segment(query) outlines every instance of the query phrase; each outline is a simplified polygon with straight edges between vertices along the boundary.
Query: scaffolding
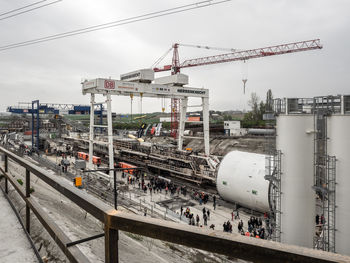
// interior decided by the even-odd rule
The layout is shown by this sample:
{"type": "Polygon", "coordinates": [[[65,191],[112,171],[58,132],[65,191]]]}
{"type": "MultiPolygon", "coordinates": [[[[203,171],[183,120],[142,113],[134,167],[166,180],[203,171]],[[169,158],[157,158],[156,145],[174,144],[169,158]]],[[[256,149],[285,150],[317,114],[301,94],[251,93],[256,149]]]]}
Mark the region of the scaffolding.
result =
{"type": "Polygon", "coordinates": [[[269,181],[269,187],[268,194],[270,209],[270,213],[269,218],[267,224],[268,231],[270,239],[277,242],[281,242],[281,193],[282,195],[281,188],[281,151],[275,150],[274,154],[267,155],[266,160],[265,170],[266,176],[265,174],[265,179],[269,181]]]}
{"type": "MultiPolygon", "coordinates": [[[[269,188],[268,195],[270,208],[270,212],[266,224],[268,229],[269,237],[274,241],[281,242],[281,151],[276,151],[276,130],[272,135],[269,134],[265,135],[265,150],[266,154],[265,165],[265,179],[269,181],[269,188]]],[[[280,111],[275,109],[281,107],[280,102],[270,98],[270,100],[266,102],[266,112],[263,117],[265,121],[265,129],[275,129],[276,123],[276,116],[280,111]]]]}
{"type": "Polygon", "coordinates": [[[313,188],[316,192],[317,199],[316,202],[318,205],[316,208],[316,228],[314,242],[314,248],[331,252],[335,252],[335,213],[336,205],[335,201],[336,175],[336,157],[328,155],[327,144],[328,139],[327,132],[327,118],[330,114],[340,112],[340,101],[339,97],[327,96],[329,97],[315,97],[313,109],[314,117],[314,186],[313,188]]]}

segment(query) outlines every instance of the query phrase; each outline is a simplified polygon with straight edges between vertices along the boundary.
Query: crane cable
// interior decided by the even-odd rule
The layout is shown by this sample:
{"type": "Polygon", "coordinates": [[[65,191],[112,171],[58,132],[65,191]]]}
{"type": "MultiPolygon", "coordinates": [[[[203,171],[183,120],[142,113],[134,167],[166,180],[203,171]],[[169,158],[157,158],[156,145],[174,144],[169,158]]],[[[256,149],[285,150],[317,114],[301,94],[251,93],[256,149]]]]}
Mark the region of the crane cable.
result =
{"type": "Polygon", "coordinates": [[[222,51],[235,52],[240,51],[240,49],[228,48],[213,47],[207,46],[196,45],[186,44],[179,44],[177,45],[188,47],[199,48],[204,49],[208,49],[222,51]]]}
{"type": "Polygon", "coordinates": [[[245,96],[246,89],[246,85],[248,78],[248,62],[247,60],[243,60],[242,65],[242,75],[243,89],[243,93],[245,96]]]}
{"type": "Polygon", "coordinates": [[[165,54],[164,54],[159,58],[152,64],[151,68],[155,68],[166,56],[170,53],[173,48],[172,46],[170,49],[165,52],[165,54]]]}

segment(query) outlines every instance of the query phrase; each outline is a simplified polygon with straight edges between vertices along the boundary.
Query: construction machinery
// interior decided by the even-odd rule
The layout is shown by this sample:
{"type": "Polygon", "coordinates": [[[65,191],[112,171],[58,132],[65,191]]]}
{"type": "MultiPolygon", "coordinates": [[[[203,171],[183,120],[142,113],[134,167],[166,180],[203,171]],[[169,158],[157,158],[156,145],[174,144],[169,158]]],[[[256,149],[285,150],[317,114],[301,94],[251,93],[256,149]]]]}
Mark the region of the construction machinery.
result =
{"type": "MultiPolygon", "coordinates": [[[[186,68],[214,64],[237,61],[245,61],[252,59],[265,57],[286,54],[317,49],[323,49],[319,39],[315,39],[313,40],[303,41],[267,47],[247,50],[228,49],[194,45],[188,45],[176,43],[161,57],[156,61],[153,68],[154,72],[158,72],[171,71],[172,76],[173,75],[179,74],[182,68],[186,68]],[[229,52],[227,53],[217,55],[198,58],[188,59],[180,63],[179,54],[179,46],[194,47],[198,48],[211,49],[229,52]],[[173,52],[172,63],[161,67],[156,67],[172,50],[173,52]]],[[[178,99],[172,97],[171,102],[171,135],[175,138],[178,136],[180,103],[178,99]]],[[[245,91],[245,86],[247,79],[243,80],[245,91]]]]}

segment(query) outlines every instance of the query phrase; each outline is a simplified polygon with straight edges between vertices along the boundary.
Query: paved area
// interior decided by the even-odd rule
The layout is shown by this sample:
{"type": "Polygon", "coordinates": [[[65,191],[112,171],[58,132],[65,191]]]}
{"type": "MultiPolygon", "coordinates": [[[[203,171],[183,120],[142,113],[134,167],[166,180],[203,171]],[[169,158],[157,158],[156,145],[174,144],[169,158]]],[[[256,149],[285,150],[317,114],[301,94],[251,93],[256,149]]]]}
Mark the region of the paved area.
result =
{"type": "Polygon", "coordinates": [[[21,263],[25,263],[38,262],[38,261],[25,234],[23,229],[18,220],[10,205],[1,191],[0,192],[0,263],[6,263],[10,262],[21,263]]]}
{"type": "MultiPolygon", "coordinates": [[[[127,184],[127,176],[123,179],[120,172],[117,175],[118,180],[123,180],[129,187],[129,191],[119,194],[119,198],[128,199],[140,204],[139,209],[143,215],[145,206],[147,209],[147,216],[152,216],[154,212],[167,218],[173,221],[185,224],[189,224],[189,219],[183,215],[180,217],[181,205],[184,212],[188,208],[190,209],[190,213],[193,213],[194,217],[199,216],[200,218],[199,225],[193,227],[198,227],[209,228],[212,224],[215,226],[215,230],[223,230],[223,223],[228,221],[232,224],[232,233],[238,233],[238,222],[242,219],[244,231],[246,230],[248,225],[248,220],[253,215],[242,210],[239,211],[239,219],[232,218],[232,214],[234,205],[230,208],[230,206],[223,206],[217,205],[214,211],[213,202],[209,201],[205,204],[204,203],[200,204],[197,200],[192,199],[188,193],[185,197],[182,193],[172,195],[164,190],[158,193],[152,193],[151,195],[149,189],[146,193],[140,189],[137,183],[130,185],[127,184]],[[204,225],[203,214],[203,207],[206,211],[210,209],[210,216],[207,221],[207,225],[204,225]]],[[[150,181],[146,179],[145,182],[146,184],[150,181]]]]}

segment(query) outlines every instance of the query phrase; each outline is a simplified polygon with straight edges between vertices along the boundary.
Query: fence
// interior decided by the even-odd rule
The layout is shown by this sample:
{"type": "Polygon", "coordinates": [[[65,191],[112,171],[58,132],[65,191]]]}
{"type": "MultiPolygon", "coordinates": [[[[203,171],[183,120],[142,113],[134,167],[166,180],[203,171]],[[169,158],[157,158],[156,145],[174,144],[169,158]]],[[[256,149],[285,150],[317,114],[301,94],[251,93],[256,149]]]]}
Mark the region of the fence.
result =
{"type": "Polygon", "coordinates": [[[186,246],[226,255],[230,257],[257,262],[350,262],[350,257],[299,247],[232,234],[225,233],[218,231],[197,228],[186,225],[146,217],[118,211],[99,200],[75,188],[67,183],[59,181],[51,174],[21,157],[14,154],[0,146],[0,152],[5,155],[4,169],[0,168],[1,174],[5,176],[5,192],[8,193],[8,181],[26,203],[26,230],[30,233],[30,209],[32,211],[71,262],[90,262],[75,244],[81,243],[101,236],[101,235],[90,237],[74,242],[65,234],[43,209],[30,195],[30,175],[34,174],[41,180],[69,199],[104,224],[105,254],[105,263],[118,262],[118,238],[120,230],[186,246]],[[25,191],[23,191],[8,173],[8,158],[17,163],[26,169],[25,191]]]}

